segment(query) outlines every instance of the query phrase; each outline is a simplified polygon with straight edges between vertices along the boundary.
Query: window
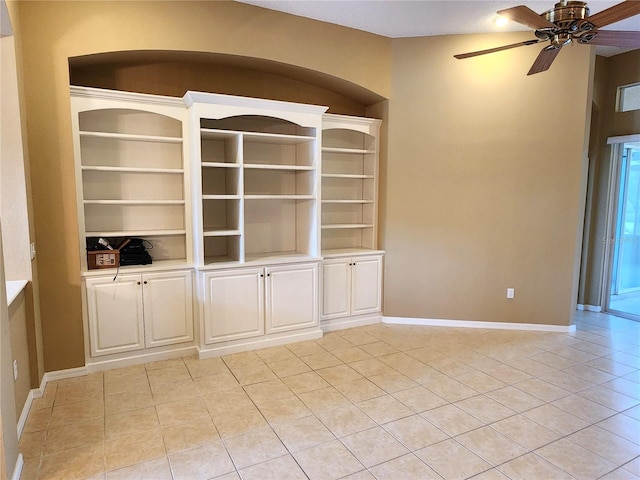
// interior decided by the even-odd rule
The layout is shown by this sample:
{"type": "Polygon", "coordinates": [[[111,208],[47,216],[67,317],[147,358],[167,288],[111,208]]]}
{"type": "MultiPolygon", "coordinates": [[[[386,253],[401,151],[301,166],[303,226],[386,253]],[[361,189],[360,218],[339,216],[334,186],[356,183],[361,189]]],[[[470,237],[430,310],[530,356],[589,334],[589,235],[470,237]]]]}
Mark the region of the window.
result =
{"type": "Polygon", "coordinates": [[[640,110],[640,82],[635,84],[632,84],[618,87],[617,102],[617,106],[616,111],[621,112],[625,112],[635,110],[640,110]]]}

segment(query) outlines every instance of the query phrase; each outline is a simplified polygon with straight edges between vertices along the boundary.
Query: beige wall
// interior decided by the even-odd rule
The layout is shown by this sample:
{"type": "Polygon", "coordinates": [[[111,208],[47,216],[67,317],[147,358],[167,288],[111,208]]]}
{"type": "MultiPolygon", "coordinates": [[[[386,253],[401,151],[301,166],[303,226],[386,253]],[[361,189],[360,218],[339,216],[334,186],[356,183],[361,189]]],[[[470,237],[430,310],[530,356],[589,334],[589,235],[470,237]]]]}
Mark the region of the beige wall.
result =
{"type": "Polygon", "coordinates": [[[588,202],[586,225],[589,234],[585,235],[584,264],[581,280],[580,304],[602,307],[602,295],[605,272],[604,243],[606,236],[606,213],[610,172],[611,148],[606,145],[607,137],[636,134],[640,134],[640,111],[615,112],[617,86],[640,82],[640,49],[608,58],[597,57],[594,85],[592,135],[589,149],[590,163],[590,172],[588,202]]]}
{"type": "Polygon", "coordinates": [[[110,61],[113,55],[105,54],[74,60],[70,69],[71,83],[75,85],[177,97],[182,97],[188,90],[208,92],[328,106],[330,113],[360,116],[365,115],[366,105],[382,101],[383,97],[349,84],[345,93],[337,91],[336,78],[319,75],[311,75],[308,70],[283,68],[281,63],[262,65],[266,62],[243,58],[241,62],[236,56],[204,55],[195,55],[191,52],[165,52],[133,52],[129,55],[115,55],[122,61],[110,61]],[[262,70],[258,68],[290,70],[277,73],[262,70]],[[306,81],[299,80],[299,76],[311,77],[306,81]]]}
{"type": "Polygon", "coordinates": [[[16,417],[19,418],[25,405],[29,393],[31,389],[29,353],[27,334],[27,297],[23,290],[9,307],[10,338],[12,357],[17,363],[18,369],[18,377],[14,384],[14,388],[16,417]]]}
{"type": "Polygon", "coordinates": [[[393,72],[389,119],[389,157],[386,182],[387,204],[384,219],[383,248],[387,250],[384,295],[386,316],[570,325],[575,307],[586,172],[586,143],[589,116],[592,55],[589,48],[566,48],[548,72],[532,76],[525,76],[540,47],[529,47],[463,61],[452,59],[458,53],[525,40],[529,35],[514,34],[498,36],[484,35],[398,39],[393,42],[393,72]],[[506,300],[506,288],[515,287],[515,299],[506,300]]]}
{"type": "Polygon", "coordinates": [[[68,58],[102,52],[134,50],[172,50],[223,53],[258,57],[320,71],[362,86],[387,99],[390,91],[390,64],[391,42],[386,38],[232,2],[72,2],[18,2],[19,25],[15,30],[21,46],[29,140],[40,288],[45,364],[47,372],[84,365],[75,192],[70,118],[68,58]]]}

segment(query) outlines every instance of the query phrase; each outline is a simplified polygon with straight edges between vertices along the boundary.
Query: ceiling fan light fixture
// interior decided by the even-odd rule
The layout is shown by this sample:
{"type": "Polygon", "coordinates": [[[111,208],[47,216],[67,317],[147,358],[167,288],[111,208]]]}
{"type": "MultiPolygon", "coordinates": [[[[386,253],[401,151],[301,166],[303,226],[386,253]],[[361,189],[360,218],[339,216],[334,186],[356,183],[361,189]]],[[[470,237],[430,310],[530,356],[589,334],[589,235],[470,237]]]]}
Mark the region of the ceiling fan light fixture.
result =
{"type": "Polygon", "coordinates": [[[509,19],[506,17],[499,14],[497,14],[494,18],[493,22],[496,26],[500,28],[504,27],[509,23],[509,19]]]}

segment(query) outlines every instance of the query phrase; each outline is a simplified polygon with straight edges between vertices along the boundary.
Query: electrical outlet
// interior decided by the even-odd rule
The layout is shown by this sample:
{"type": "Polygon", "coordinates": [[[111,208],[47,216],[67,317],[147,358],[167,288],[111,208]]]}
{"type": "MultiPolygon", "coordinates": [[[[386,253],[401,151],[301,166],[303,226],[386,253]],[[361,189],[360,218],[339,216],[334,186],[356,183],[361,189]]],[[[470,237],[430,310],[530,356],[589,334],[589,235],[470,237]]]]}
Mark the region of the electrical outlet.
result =
{"type": "Polygon", "coordinates": [[[33,260],[35,258],[36,254],[36,246],[35,242],[30,244],[30,252],[31,260],[33,260]]]}
{"type": "Polygon", "coordinates": [[[508,299],[513,299],[515,294],[515,289],[513,288],[507,288],[507,293],[506,295],[508,299]]]}
{"type": "Polygon", "coordinates": [[[13,363],[13,369],[14,381],[17,380],[18,376],[18,367],[17,360],[14,360],[13,363]]]}

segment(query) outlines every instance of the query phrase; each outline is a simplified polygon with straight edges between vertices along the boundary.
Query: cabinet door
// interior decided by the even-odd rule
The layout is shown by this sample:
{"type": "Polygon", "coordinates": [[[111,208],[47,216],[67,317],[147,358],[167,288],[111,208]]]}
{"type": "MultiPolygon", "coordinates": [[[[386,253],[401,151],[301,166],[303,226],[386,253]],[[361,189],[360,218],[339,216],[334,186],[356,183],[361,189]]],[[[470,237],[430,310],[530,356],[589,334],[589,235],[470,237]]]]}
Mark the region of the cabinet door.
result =
{"type": "Polygon", "coordinates": [[[311,327],[318,324],[318,285],[317,281],[318,275],[318,263],[269,267],[265,269],[267,277],[266,290],[266,325],[267,333],[283,331],[299,328],[311,327]]]}
{"type": "Polygon", "coordinates": [[[190,270],[173,272],[142,274],[145,333],[145,344],[147,348],[184,342],[193,341],[193,311],[192,274],[190,270]]]}
{"type": "Polygon", "coordinates": [[[141,275],[119,275],[115,281],[112,276],[86,279],[87,302],[91,356],[96,356],[142,349],[144,345],[143,338],[143,313],[141,275]]]}
{"type": "Polygon", "coordinates": [[[204,340],[206,344],[262,335],[264,331],[264,274],[262,268],[255,268],[232,271],[211,272],[204,274],[205,295],[204,316],[204,340]]]}
{"type": "Polygon", "coordinates": [[[356,315],[381,311],[382,264],[382,256],[372,256],[370,257],[357,257],[353,259],[351,270],[352,277],[351,298],[351,315],[356,315]]]}
{"type": "Polygon", "coordinates": [[[324,319],[328,319],[349,316],[350,312],[351,266],[351,259],[334,259],[323,261],[323,308],[322,313],[324,319]]]}

